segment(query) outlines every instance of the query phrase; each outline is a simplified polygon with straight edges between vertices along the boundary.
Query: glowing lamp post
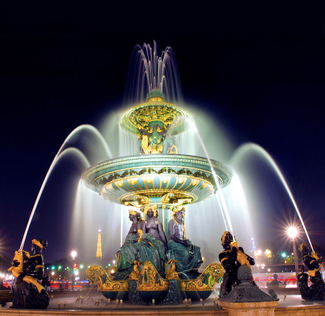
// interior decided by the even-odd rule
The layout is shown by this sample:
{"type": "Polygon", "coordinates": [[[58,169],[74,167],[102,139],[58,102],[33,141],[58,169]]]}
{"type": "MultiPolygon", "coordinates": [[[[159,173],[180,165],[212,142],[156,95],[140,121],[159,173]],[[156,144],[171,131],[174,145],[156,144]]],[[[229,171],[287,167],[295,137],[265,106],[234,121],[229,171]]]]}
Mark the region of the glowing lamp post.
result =
{"type": "Polygon", "coordinates": [[[296,238],[298,234],[298,232],[297,228],[292,226],[287,229],[287,233],[288,235],[291,239],[293,243],[294,260],[296,276],[297,278],[299,273],[298,264],[298,260],[296,244],[296,238]]]}
{"type": "MultiPolygon", "coordinates": [[[[74,249],[71,253],[72,260],[73,262],[72,266],[74,266],[74,261],[77,256],[77,253],[74,249]]],[[[74,269],[72,269],[72,292],[74,289],[74,269]]]]}
{"type": "Polygon", "coordinates": [[[74,261],[77,255],[77,253],[74,249],[71,253],[72,260],[74,261]]]}

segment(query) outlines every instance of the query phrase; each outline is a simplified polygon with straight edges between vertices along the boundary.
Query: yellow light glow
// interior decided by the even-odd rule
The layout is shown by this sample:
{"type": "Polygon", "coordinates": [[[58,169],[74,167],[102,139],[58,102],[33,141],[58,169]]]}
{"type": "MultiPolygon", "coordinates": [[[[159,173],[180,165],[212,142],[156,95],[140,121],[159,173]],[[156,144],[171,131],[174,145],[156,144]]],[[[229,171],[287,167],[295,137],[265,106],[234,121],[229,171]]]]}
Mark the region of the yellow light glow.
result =
{"type": "Polygon", "coordinates": [[[272,257],[272,251],[268,249],[266,249],[264,253],[265,257],[270,258],[272,257]]]}

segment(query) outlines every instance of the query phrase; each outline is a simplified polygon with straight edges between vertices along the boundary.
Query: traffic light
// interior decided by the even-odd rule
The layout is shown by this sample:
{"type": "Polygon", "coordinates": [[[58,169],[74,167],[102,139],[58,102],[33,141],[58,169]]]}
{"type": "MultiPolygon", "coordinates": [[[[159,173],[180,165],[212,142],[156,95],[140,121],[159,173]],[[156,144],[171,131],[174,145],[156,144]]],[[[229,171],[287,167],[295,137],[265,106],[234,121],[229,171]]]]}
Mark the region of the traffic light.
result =
{"type": "Polygon", "coordinates": [[[78,264],[76,263],[73,264],[73,268],[74,270],[78,269],[78,264]]]}

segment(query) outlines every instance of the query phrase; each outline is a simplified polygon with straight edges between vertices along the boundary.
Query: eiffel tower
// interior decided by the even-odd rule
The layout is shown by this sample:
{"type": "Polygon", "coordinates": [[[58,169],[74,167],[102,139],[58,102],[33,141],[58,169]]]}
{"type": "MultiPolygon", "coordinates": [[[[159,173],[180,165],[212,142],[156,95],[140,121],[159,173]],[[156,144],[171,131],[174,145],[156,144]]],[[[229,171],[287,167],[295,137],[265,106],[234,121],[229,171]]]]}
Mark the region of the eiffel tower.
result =
{"type": "Polygon", "coordinates": [[[99,229],[98,232],[97,248],[96,255],[96,259],[101,260],[102,258],[102,251],[101,236],[101,229],[99,229]]]}

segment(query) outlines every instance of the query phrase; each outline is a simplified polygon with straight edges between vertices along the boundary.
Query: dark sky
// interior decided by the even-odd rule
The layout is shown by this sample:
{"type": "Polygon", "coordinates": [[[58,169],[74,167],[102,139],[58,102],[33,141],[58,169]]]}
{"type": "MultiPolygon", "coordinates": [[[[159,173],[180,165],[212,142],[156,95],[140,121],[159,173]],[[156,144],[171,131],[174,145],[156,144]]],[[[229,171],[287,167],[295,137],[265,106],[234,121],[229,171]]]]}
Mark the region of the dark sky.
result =
{"type": "MultiPolygon", "coordinates": [[[[313,4],[298,5],[266,3],[250,4],[244,2],[210,5],[200,2],[195,4],[137,1],[109,4],[104,1],[85,4],[73,2],[34,3],[27,1],[0,5],[0,138],[1,144],[0,167],[0,251],[9,256],[18,248],[32,207],[48,168],[66,136],[80,124],[93,124],[101,114],[122,101],[129,60],[133,47],[137,44],[157,42],[160,50],[168,46],[173,47],[178,64],[185,100],[198,103],[229,124],[238,143],[252,141],[264,147],[279,164],[284,173],[311,232],[311,240],[324,246],[325,208],[324,184],[325,180],[324,154],[325,48],[325,28],[324,7],[313,4]]],[[[59,231],[65,232],[69,229],[67,221],[61,220],[59,227],[53,224],[53,215],[60,206],[60,201],[54,208],[45,196],[40,205],[42,212],[48,211],[50,215],[41,215],[37,225],[48,227],[48,239],[59,231]]],[[[59,200],[66,194],[71,176],[58,170],[52,185],[48,189],[52,198],[59,200]]],[[[48,256],[54,259],[65,256],[64,241],[59,239],[57,248],[62,249],[63,254],[58,251],[48,256]]],[[[71,174],[81,172],[71,166],[71,174]]]]}

